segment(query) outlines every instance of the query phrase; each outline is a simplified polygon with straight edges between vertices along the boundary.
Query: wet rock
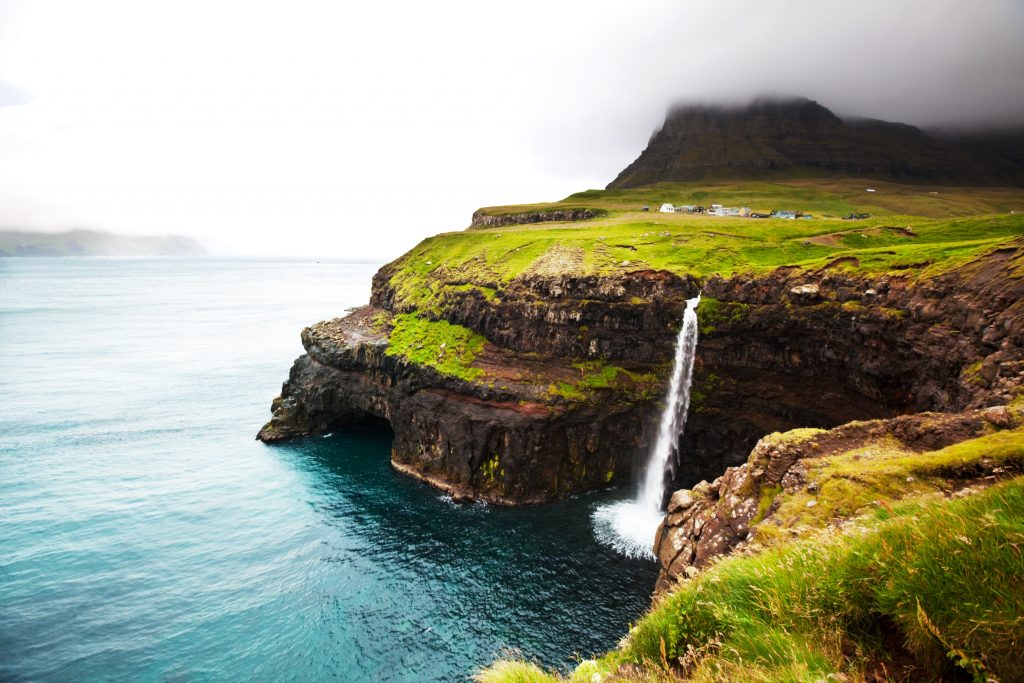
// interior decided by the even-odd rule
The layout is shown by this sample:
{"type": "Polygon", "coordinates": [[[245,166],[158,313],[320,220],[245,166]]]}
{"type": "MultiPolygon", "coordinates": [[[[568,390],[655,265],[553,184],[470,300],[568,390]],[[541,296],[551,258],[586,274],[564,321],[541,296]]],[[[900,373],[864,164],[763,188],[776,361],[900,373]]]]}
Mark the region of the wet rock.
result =
{"type": "Polygon", "coordinates": [[[695,502],[692,492],[685,489],[680,489],[673,493],[669,501],[668,510],[669,513],[677,513],[685,510],[691,507],[695,502]]]}

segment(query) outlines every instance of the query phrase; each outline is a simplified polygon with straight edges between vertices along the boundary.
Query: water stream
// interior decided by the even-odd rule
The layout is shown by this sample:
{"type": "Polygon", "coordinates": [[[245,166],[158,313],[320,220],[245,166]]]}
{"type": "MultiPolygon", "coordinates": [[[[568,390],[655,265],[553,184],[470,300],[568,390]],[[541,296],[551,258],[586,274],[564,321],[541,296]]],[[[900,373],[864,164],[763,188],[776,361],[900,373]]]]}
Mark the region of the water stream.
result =
{"type": "Polygon", "coordinates": [[[693,365],[698,335],[698,322],[696,310],[700,300],[700,295],[687,301],[683,316],[683,323],[677,338],[673,367],[664,409],[660,422],[657,441],[647,462],[636,498],[599,507],[594,512],[595,531],[599,539],[629,557],[653,557],[653,543],[655,531],[662,518],[665,504],[666,483],[671,477],[677,458],[680,438],[684,431],[689,404],[693,365]]]}

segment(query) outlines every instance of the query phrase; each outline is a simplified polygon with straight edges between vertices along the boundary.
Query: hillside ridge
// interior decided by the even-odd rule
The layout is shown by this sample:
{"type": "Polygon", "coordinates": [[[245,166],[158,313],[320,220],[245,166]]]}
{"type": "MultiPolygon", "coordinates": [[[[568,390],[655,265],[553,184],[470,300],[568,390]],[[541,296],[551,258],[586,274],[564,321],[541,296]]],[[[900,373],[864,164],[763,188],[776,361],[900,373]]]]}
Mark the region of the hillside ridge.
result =
{"type": "Polygon", "coordinates": [[[663,182],[723,179],[771,179],[817,176],[849,176],[944,184],[1021,186],[1024,182],[1024,164],[1019,156],[1021,134],[961,134],[957,136],[926,132],[911,125],[871,119],[841,118],[823,105],[805,98],[762,98],[740,107],[700,104],[678,105],[669,110],[662,127],[653,134],[645,150],[606,187],[610,189],[632,188],[663,182]]]}

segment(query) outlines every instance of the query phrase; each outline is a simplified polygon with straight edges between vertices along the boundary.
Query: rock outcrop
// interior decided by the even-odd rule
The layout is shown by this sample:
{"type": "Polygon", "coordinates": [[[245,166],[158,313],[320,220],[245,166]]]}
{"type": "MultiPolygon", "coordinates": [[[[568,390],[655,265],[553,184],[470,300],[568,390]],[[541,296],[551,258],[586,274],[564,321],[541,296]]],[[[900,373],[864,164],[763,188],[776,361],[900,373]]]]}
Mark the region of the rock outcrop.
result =
{"type": "Polygon", "coordinates": [[[902,493],[920,495],[932,489],[947,496],[972,485],[987,485],[999,479],[1019,475],[1024,467],[1024,435],[1018,435],[1011,449],[978,445],[976,454],[967,450],[953,458],[934,456],[935,451],[974,440],[996,430],[1012,429],[1024,423],[1024,407],[1012,410],[1002,405],[986,409],[951,413],[927,413],[863,422],[852,422],[828,431],[805,429],[768,435],[757,442],[745,464],[727,469],[720,477],[672,493],[666,516],[656,534],[655,551],[661,566],[657,590],[666,590],[678,579],[690,578],[715,559],[746,548],[757,549],[759,538],[784,533],[797,536],[811,524],[840,524],[861,510],[860,503],[877,495],[872,504],[892,504],[894,496],[890,490],[895,482],[902,493]],[[851,460],[863,459],[864,465],[848,472],[829,461],[842,454],[851,454],[851,460]],[[813,515],[793,514],[793,510],[816,510],[813,515]]]}
{"type": "Polygon", "coordinates": [[[485,209],[480,209],[473,213],[470,228],[490,228],[511,225],[530,224],[542,222],[568,222],[588,220],[608,215],[606,210],[594,208],[567,208],[563,209],[540,210],[511,213],[492,213],[485,209]]]}

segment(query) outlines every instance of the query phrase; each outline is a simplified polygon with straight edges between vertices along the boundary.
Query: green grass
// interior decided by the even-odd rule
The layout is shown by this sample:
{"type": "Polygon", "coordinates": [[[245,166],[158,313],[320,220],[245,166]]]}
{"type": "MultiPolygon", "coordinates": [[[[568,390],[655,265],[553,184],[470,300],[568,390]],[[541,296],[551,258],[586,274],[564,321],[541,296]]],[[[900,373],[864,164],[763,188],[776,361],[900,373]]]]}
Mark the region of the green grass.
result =
{"type": "Polygon", "coordinates": [[[573,401],[584,401],[592,397],[596,391],[615,388],[630,390],[629,394],[639,399],[649,399],[660,386],[660,380],[657,374],[633,372],[601,360],[573,362],[573,367],[581,373],[579,379],[573,382],[560,381],[550,385],[548,393],[573,401]]]}
{"type": "MultiPolygon", "coordinates": [[[[390,285],[395,289],[395,312],[439,320],[473,296],[485,305],[498,307],[521,276],[614,276],[651,268],[700,279],[765,274],[783,265],[813,271],[826,267],[837,271],[870,277],[893,274],[912,278],[934,277],[1011,242],[1024,243],[1024,215],[1008,215],[1009,209],[1024,209],[1024,188],[930,188],[860,180],[808,180],[778,182],[669,183],[621,191],[588,190],[554,203],[489,208],[486,211],[499,214],[563,208],[599,208],[608,212],[605,217],[576,223],[544,223],[441,234],[425,240],[387,267],[390,285]],[[656,213],[661,202],[746,205],[763,212],[772,208],[802,209],[819,217],[805,222],[656,213]],[[851,212],[869,212],[873,217],[859,222],[835,218],[851,212]],[[656,210],[644,213],[637,210],[644,203],[656,210]]],[[[700,305],[701,333],[743,316],[743,306],[721,304],[706,297],[700,305]]],[[[583,401],[597,385],[585,372],[581,382],[553,382],[549,394],[583,401]]],[[[614,376],[597,376],[594,381],[614,383],[614,376]]],[[[428,354],[405,354],[432,360],[428,354]]],[[[1024,259],[1017,266],[1024,277],[1024,259]]]]}
{"type": "Polygon", "coordinates": [[[916,495],[938,494],[949,487],[948,480],[958,472],[969,472],[983,459],[994,465],[1013,463],[1018,466],[1024,463],[1024,427],[982,435],[935,451],[923,452],[909,451],[893,438],[883,439],[841,454],[820,458],[803,458],[806,480],[817,485],[818,491],[813,494],[803,490],[781,496],[778,508],[771,518],[772,523],[755,526],[755,538],[762,543],[778,539],[778,529],[819,528],[833,520],[849,518],[879,501],[889,501],[916,495]]]}
{"type": "Polygon", "coordinates": [[[749,307],[747,304],[728,302],[722,302],[710,297],[702,296],[697,308],[697,313],[699,324],[699,334],[704,335],[709,334],[720,324],[740,321],[749,307]]]}
{"type": "MultiPolygon", "coordinates": [[[[857,680],[873,662],[886,661],[891,653],[883,641],[884,630],[891,627],[922,668],[918,675],[938,672],[947,661],[982,680],[989,674],[1007,681],[1024,678],[1024,663],[1018,653],[1024,642],[1024,512],[1024,478],[1019,478],[965,498],[941,502],[917,500],[882,509],[840,534],[824,532],[756,555],[727,558],[682,585],[658,604],[630,632],[621,648],[588,665],[588,670],[623,676],[626,681],[661,677],[686,670],[692,681],[815,681],[840,672],[857,680]],[[625,665],[640,668],[628,674],[625,665]]],[[[487,683],[511,681],[551,682],[551,676],[532,666],[500,663],[479,677],[487,683]]],[[[588,680],[587,676],[573,676],[571,680],[588,680]]]]}
{"type": "Polygon", "coordinates": [[[873,275],[892,273],[934,276],[1024,235],[1024,215],[987,216],[939,220],[905,217],[852,222],[836,220],[789,221],[660,214],[627,214],[609,219],[578,223],[520,226],[442,234],[425,240],[393,264],[392,286],[396,287],[399,307],[432,311],[443,309],[447,298],[468,288],[480,288],[492,302],[511,281],[525,273],[592,275],[614,275],[634,270],[659,269],[699,278],[763,273],[785,265],[811,270],[832,264],[835,269],[873,275]],[[545,255],[572,254],[570,263],[545,272],[545,255]],[[907,237],[883,228],[888,225],[911,226],[915,237],[907,237]],[[871,231],[869,238],[849,237],[835,234],[850,230],[871,231]]]}
{"type": "Polygon", "coordinates": [[[480,683],[557,683],[559,678],[547,673],[537,665],[532,663],[513,661],[499,661],[473,678],[480,683]]]}
{"type": "Polygon", "coordinates": [[[821,217],[827,214],[838,217],[852,213],[870,213],[876,216],[898,214],[937,218],[1007,212],[1024,209],[1024,191],[1019,188],[964,188],[910,185],[875,180],[806,178],[774,182],[752,181],[707,181],[684,183],[662,183],[635,188],[612,190],[589,190],[573,194],[558,202],[488,207],[482,211],[493,215],[575,208],[599,208],[611,211],[635,211],[646,205],[656,212],[662,203],[743,206],[765,212],[774,209],[800,210],[821,217]],[[874,193],[865,192],[868,187],[875,189],[874,193]]]}
{"type": "Polygon", "coordinates": [[[411,363],[431,367],[442,374],[469,381],[479,378],[484,372],[478,368],[471,367],[471,363],[482,350],[485,342],[484,337],[466,328],[443,321],[431,321],[409,313],[394,316],[386,354],[390,356],[399,356],[411,363]]]}

